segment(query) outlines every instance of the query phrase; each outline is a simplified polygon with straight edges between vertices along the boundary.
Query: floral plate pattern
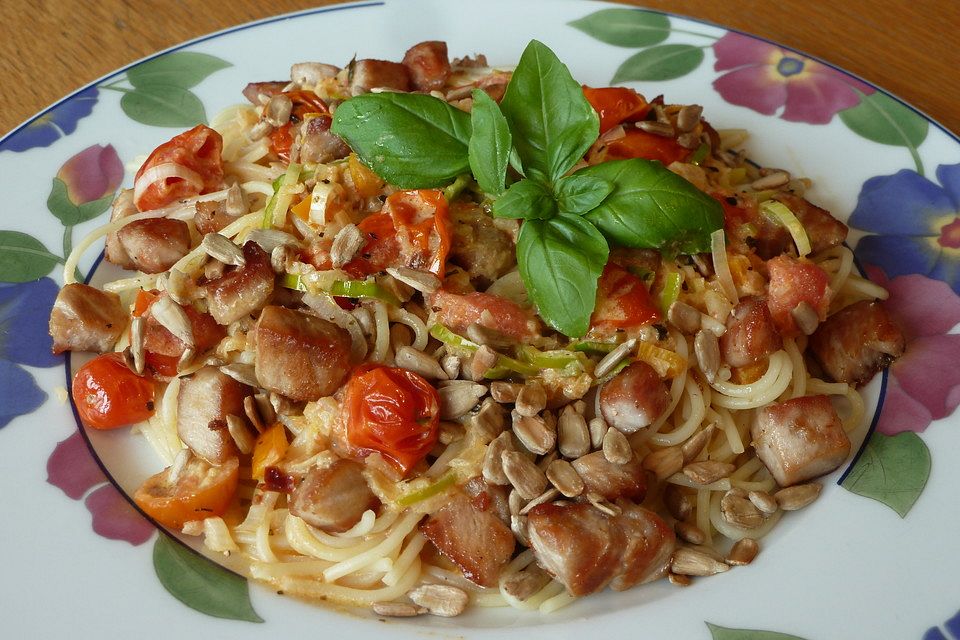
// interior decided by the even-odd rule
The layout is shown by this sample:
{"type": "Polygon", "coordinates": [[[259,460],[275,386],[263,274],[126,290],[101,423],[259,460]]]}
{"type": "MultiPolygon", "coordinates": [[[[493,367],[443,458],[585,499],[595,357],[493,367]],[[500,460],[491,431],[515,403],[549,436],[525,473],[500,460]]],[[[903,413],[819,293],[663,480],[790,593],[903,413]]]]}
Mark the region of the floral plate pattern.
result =
{"type": "MultiPolygon", "coordinates": [[[[571,636],[590,632],[597,622],[618,632],[641,630],[644,637],[744,640],[876,637],[960,639],[960,597],[931,585],[952,583],[960,570],[956,557],[940,553],[960,521],[950,489],[960,481],[954,412],[960,401],[960,336],[953,332],[960,315],[960,140],[894,97],[824,62],[749,35],[662,13],[567,0],[539,0],[517,7],[499,0],[479,10],[467,2],[418,2],[436,18],[429,25],[413,21],[410,3],[395,0],[337,6],[255,23],[198,40],[127,67],[71,95],[0,140],[0,176],[14,202],[0,217],[0,460],[9,501],[6,549],[23,548],[0,579],[15,591],[4,604],[25,614],[12,627],[16,637],[31,629],[53,637],[69,631],[90,637],[127,630],[151,637],[200,632],[247,637],[264,631],[296,632],[324,627],[364,638],[382,635],[381,623],[284,599],[232,572],[229,560],[212,561],[142,516],[126,497],[158,464],[134,435],[80,430],[65,398],[71,359],[51,355],[46,323],[73,242],[104,221],[116,189],[130,184],[136,165],[125,167],[120,158],[131,159],[236,100],[246,81],[284,77],[288,64],[305,59],[343,61],[351,55],[396,58],[414,41],[445,38],[454,56],[484,51],[494,64],[511,64],[530,38],[542,39],[568,61],[575,76],[590,85],[627,84],[649,96],[664,93],[671,102],[699,102],[715,127],[745,127],[755,134],[747,146],[756,159],[814,178],[813,197],[851,225],[851,245],[865,273],[890,291],[889,309],[907,334],[907,354],[865,390],[878,409],[858,455],[832,488],[812,509],[779,527],[754,565],[680,590],[660,584],[583,601],[549,618],[506,612],[477,612],[459,620],[392,624],[388,632],[397,637],[420,637],[424,632],[473,637],[571,636]],[[399,25],[393,36],[357,41],[375,25],[399,25]],[[319,31],[329,35],[321,45],[302,44],[319,31]],[[264,52],[263,42],[284,43],[264,52]]],[[[97,282],[109,278],[91,250],[79,266],[97,282]]]]}

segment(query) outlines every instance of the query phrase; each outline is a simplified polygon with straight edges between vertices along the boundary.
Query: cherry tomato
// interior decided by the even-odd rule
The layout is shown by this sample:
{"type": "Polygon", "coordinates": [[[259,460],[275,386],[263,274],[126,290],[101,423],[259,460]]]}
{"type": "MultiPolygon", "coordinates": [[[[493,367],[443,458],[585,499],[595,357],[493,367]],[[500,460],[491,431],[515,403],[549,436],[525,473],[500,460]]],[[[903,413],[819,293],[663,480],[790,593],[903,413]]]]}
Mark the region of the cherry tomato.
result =
{"type": "Polygon", "coordinates": [[[127,367],[119,353],[109,353],[94,358],[80,368],[73,379],[72,392],[74,401],[83,424],[94,429],[113,429],[145,420],[154,413],[154,383],[150,380],[137,375],[127,367]]]}
{"type": "Polygon", "coordinates": [[[816,310],[821,321],[825,319],[830,300],[828,288],[829,277],[823,269],[807,259],[796,259],[786,255],[781,255],[767,261],[766,265],[769,273],[768,304],[771,315],[778,330],[783,337],[793,337],[801,334],[790,312],[801,302],[805,302],[816,310]]]}
{"type": "Polygon", "coordinates": [[[666,166],[676,161],[684,161],[692,152],[678,144],[675,139],[653,134],[637,129],[628,129],[624,137],[613,140],[607,143],[605,160],[640,158],[651,160],[658,160],[666,166]]]}
{"type": "Polygon", "coordinates": [[[192,457],[177,474],[176,478],[172,477],[173,466],[148,478],[134,494],[134,501],[147,515],[168,528],[179,531],[186,522],[223,515],[232,500],[237,488],[239,464],[237,458],[231,458],[216,468],[197,456],[192,457]]]}
{"type": "Polygon", "coordinates": [[[319,126],[323,129],[328,129],[332,120],[328,107],[324,101],[317,96],[314,92],[306,90],[296,90],[282,93],[290,98],[293,105],[289,122],[275,129],[270,135],[270,145],[271,151],[284,160],[289,161],[291,148],[294,140],[293,125],[301,123],[308,115],[323,119],[319,126]]]}
{"type": "MultiPolygon", "coordinates": [[[[175,376],[179,360],[187,346],[156,321],[149,312],[150,307],[159,297],[159,293],[140,289],[135,300],[132,316],[137,317],[144,316],[146,320],[144,341],[146,370],[156,377],[165,378],[175,376]]],[[[199,312],[191,306],[185,306],[184,310],[190,320],[197,352],[201,353],[215,346],[226,334],[226,328],[220,325],[208,314],[199,312]]]]}
{"type": "Polygon", "coordinates": [[[463,334],[471,323],[483,324],[520,340],[532,338],[539,334],[538,322],[532,312],[525,309],[510,300],[493,294],[474,292],[462,295],[440,289],[431,296],[430,305],[436,312],[437,321],[457,333],[463,334]],[[495,320],[490,323],[483,323],[486,312],[495,320]]]}
{"type": "Polygon", "coordinates": [[[442,278],[451,244],[450,222],[448,205],[442,191],[434,189],[395,192],[388,197],[381,213],[368,216],[357,225],[368,237],[367,244],[361,249],[358,256],[343,268],[353,277],[360,277],[381,271],[389,266],[400,265],[430,271],[442,278]]]}
{"type": "Polygon", "coordinates": [[[344,401],[347,414],[347,437],[350,444],[366,453],[379,452],[405,475],[432,449],[438,438],[439,412],[439,398],[435,389],[422,377],[408,370],[377,365],[363,365],[355,370],[347,384],[344,401]]]}
{"type": "Polygon", "coordinates": [[[657,321],[660,317],[659,312],[642,280],[626,269],[608,261],[599,280],[596,305],[591,318],[591,333],[607,334],[622,329],[632,329],[657,321]]]}
{"type": "Polygon", "coordinates": [[[600,135],[624,122],[634,122],[643,119],[649,110],[649,105],[642,95],[631,89],[620,87],[594,88],[583,86],[583,93],[600,117],[600,135]]]}
{"type": "Polygon", "coordinates": [[[177,164],[198,174],[202,181],[202,185],[198,185],[179,177],[168,177],[154,182],[141,188],[135,203],[138,210],[145,211],[163,207],[177,200],[194,196],[215,190],[220,187],[223,180],[222,145],[222,138],[218,132],[204,125],[198,125],[156,148],[150,155],[138,171],[135,178],[135,184],[140,181],[145,172],[154,167],[170,163],[177,164]]]}
{"type": "Polygon", "coordinates": [[[254,479],[263,480],[266,468],[277,464],[285,456],[288,445],[284,424],[278,422],[261,433],[257,440],[252,454],[251,467],[251,475],[254,479]]]}

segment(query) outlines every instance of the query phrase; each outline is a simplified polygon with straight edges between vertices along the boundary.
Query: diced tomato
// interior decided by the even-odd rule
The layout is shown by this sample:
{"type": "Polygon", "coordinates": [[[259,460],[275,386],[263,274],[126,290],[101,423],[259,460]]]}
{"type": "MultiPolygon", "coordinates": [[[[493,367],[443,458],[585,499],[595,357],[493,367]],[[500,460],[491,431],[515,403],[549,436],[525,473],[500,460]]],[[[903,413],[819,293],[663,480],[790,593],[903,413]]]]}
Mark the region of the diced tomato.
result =
{"type": "Polygon", "coordinates": [[[80,368],[73,379],[72,394],[80,418],[85,426],[97,429],[113,429],[145,420],[154,414],[154,383],[150,380],[137,375],[127,367],[119,353],[108,353],[94,358],[80,368]]]}
{"type": "Polygon", "coordinates": [[[288,448],[288,442],[284,425],[278,422],[259,435],[252,454],[251,467],[251,475],[254,479],[263,480],[266,468],[275,465],[282,460],[288,448]]]}
{"type": "Polygon", "coordinates": [[[462,295],[440,289],[433,294],[430,301],[431,307],[436,313],[436,320],[457,333],[463,334],[471,323],[477,323],[499,331],[522,341],[538,336],[539,323],[532,312],[505,298],[487,293],[474,292],[462,295]]]}
{"type": "Polygon", "coordinates": [[[674,138],[657,135],[633,128],[626,131],[625,136],[607,143],[605,160],[626,159],[638,158],[659,161],[666,166],[677,161],[684,161],[692,152],[678,144],[674,138]]]}
{"type": "Polygon", "coordinates": [[[825,320],[830,301],[829,277],[825,271],[812,262],[804,258],[796,259],[786,255],[781,255],[766,261],[769,277],[768,298],[767,303],[776,327],[783,337],[793,337],[801,334],[790,312],[802,302],[806,302],[817,311],[821,321],[825,320]]]}
{"type": "Polygon", "coordinates": [[[649,105],[643,96],[630,88],[616,87],[594,88],[583,86],[583,93],[600,117],[600,135],[623,122],[633,122],[644,119],[649,110],[649,105]]]}
{"type": "Polygon", "coordinates": [[[149,516],[161,524],[173,530],[180,531],[186,522],[223,515],[237,490],[239,463],[235,456],[220,466],[213,466],[198,456],[193,456],[173,478],[173,467],[169,467],[163,471],[148,478],[134,494],[134,501],[149,516]]]}
{"type": "Polygon", "coordinates": [[[275,129],[270,135],[270,145],[271,151],[284,160],[289,161],[290,153],[294,139],[293,125],[298,124],[309,116],[323,119],[322,128],[329,128],[332,118],[327,104],[313,92],[306,90],[297,90],[282,93],[290,98],[293,105],[289,122],[275,129]]]}
{"type": "MultiPolygon", "coordinates": [[[[158,323],[149,313],[149,308],[159,297],[159,293],[141,290],[134,303],[133,316],[137,317],[144,316],[146,321],[144,342],[146,370],[158,377],[164,378],[176,375],[178,362],[187,346],[158,323]]],[[[195,351],[201,353],[215,346],[226,334],[226,328],[218,324],[209,314],[199,312],[191,306],[185,306],[184,310],[190,320],[195,342],[195,351]]]]}
{"type": "Polygon", "coordinates": [[[198,125],[156,148],[150,155],[138,171],[135,178],[136,195],[135,204],[138,210],[145,211],[163,207],[181,199],[195,196],[218,189],[223,182],[222,138],[218,132],[204,125],[198,125]],[[202,185],[180,177],[165,177],[147,184],[140,184],[141,179],[148,170],[167,164],[178,165],[198,175],[202,185]]]}
{"type": "Polygon", "coordinates": [[[606,335],[619,330],[634,329],[660,320],[660,314],[653,301],[648,290],[641,279],[626,269],[608,261],[598,282],[597,301],[591,320],[591,334],[606,335]]]}
{"type": "Polygon", "coordinates": [[[347,412],[347,437],[350,444],[365,453],[379,452],[405,475],[432,449],[438,438],[439,416],[439,398],[437,392],[425,379],[409,370],[368,364],[356,369],[347,384],[343,403],[347,412]]]}
{"type": "Polygon", "coordinates": [[[399,191],[388,196],[381,213],[368,216],[357,225],[367,235],[368,240],[355,259],[343,267],[352,277],[362,277],[382,270],[389,266],[400,265],[430,271],[442,278],[451,243],[451,226],[447,202],[441,190],[423,190],[399,191]]]}

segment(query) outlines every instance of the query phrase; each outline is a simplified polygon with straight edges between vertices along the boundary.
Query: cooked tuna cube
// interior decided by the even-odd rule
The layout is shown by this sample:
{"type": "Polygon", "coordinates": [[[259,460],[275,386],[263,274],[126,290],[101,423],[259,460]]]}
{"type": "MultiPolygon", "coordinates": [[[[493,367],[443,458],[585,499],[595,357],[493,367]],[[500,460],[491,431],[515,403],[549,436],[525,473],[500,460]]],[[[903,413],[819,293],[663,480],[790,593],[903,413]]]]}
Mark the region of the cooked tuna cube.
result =
{"type": "Polygon", "coordinates": [[[246,265],[239,267],[229,266],[221,277],[208,283],[206,287],[209,312],[219,324],[227,325],[257,310],[267,302],[274,290],[275,276],[271,266],[270,257],[256,242],[246,242],[242,249],[246,265]]]}
{"type": "Polygon", "coordinates": [[[226,213],[226,201],[200,201],[195,204],[196,212],[193,219],[198,233],[201,235],[218,232],[237,219],[226,213]]]}
{"type": "Polygon", "coordinates": [[[224,464],[231,456],[238,455],[237,447],[227,428],[226,416],[232,414],[238,416],[244,416],[244,398],[252,394],[253,389],[222,373],[217,367],[207,366],[200,369],[190,376],[182,379],[178,397],[177,431],[180,438],[194,453],[214,465],[224,464]]]}
{"type": "MultiPolygon", "coordinates": [[[[105,259],[109,262],[117,265],[125,269],[134,269],[135,265],[131,261],[130,257],[120,243],[117,230],[107,235],[105,245],[105,259]]],[[[118,194],[112,205],[110,222],[113,222],[138,212],[134,202],[134,189],[124,189],[118,194]]]]}
{"type": "Polygon", "coordinates": [[[760,361],[782,348],[782,339],[775,326],[766,302],[757,298],[745,298],[733,309],[727,320],[727,330],[720,338],[721,355],[726,363],[733,367],[742,367],[760,361]]]}
{"type": "Polygon", "coordinates": [[[811,349],[827,374],[836,381],[849,383],[858,386],[866,383],[879,371],[888,366],[903,354],[905,347],[905,339],[900,329],[887,313],[880,302],[860,301],[844,308],[828,318],[811,337],[811,349]]]}
{"type": "Polygon", "coordinates": [[[467,272],[475,286],[484,289],[495,280],[510,271],[516,264],[516,250],[512,239],[508,234],[495,226],[493,219],[478,206],[472,205],[454,204],[450,208],[453,236],[449,258],[451,262],[461,267],[467,272]]]}
{"type": "Polygon", "coordinates": [[[601,450],[579,457],[571,463],[584,481],[585,493],[596,493],[606,500],[613,501],[623,498],[638,501],[642,501],[646,493],[646,475],[636,455],[630,461],[624,464],[609,462],[601,450]]]}
{"type": "Polygon", "coordinates": [[[836,411],[826,395],[800,397],[763,407],[758,411],[751,429],[753,444],[758,456],[781,487],[793,485],[828,473],[839,467],[849,455],[851,445],[836,411]]]}
{"type": "Polygon", "coordinates": [[[363,59],[355,61],[352,71],[350,85],[351,92],[356,95],[368,92],[372,89],[377,88],[390,89],[400,91],[408,91],[411,87],[409,71],[403,64],[389,61],[370,59],[363,59]]]}
{"type": "Polygon", "coordinates": [[[370,489],[363,475],[364,465],[350,460],[339,459],[326,466],[312,467],[291,495],[290,512],[313,526],[332,533],[347,531],[359,522],[365,511],[379,509],[380,502],[370,489]]]}
{"type": "Polygon", "coordinates": [[[146,273],[160,273],[167,270],[188,253],[190,249],[190,229],[184,221],[164,218],[152,218],[129,223],[117,232],[117,238],[121,247],[129,258],[129,263],[133,268],[146,273]]]}
{"type": "Polygon", "coordinates": [[[254,105],[259,106],[263,103],[259,100],[261,95],[269,98],[282,92],[285,86],[290,83],[284,81],[269,81],[265,82],[258,82],[248,83],[242,92],[243,96],[249,100],[254,105]]]}
{"type": "Polygon", "coordinates": [[[638,361],[631,364],[602,386],[599,396],[600,413],[610,426],[628,434],[650,425],[666,408],[670,401],[669,391],[665,383],[650,365],[642,361],[638,361]]]}
{"type": "Polygon", "coordinates": [[[481,586],[492,587],[497,585],[501,569],[512,557],[515,546],[515,540],[512,532],[499,518],[492,508],[480,509],[472,500],[462,493],[457,493],[450,501],[427,519],[421,526],[421,531],[437,548],[440,552],[458,566],[466,578],[481,586]]]}
{"type": "Polygon", "coordinates": [[[423,91],[439,90],[444,86],[451,72],[446,43],[441,41],[425,41],[411,47],[404,56],[402,63],[409,71],[413,86],[416,90],[423,91]]]}
{"type": "Polygon", "coordinates": [[[848,231],[848,227],[833,216],[830,212],[815,205],[800,196],[786,193],[780,193],[773,197],[788,207],[792,211],[804,228],[810,241],[812,253],[816,253],[841,244],[845,241],[848,231]]]}
{"type": "Polygon", "coordinates": [[[278,306],[267,306],[263,310],[256,326],[256,375],[261,384],[266,388],[296,401],[309,401],[333,394],[339,388],[350,369],[351,338],[347,331],[325,320],[278,306]]]}
{"type": "MultiPolygon", "coordinates": [[[[151,312],[152,305],[142,314],[145,321],[144,340],[144,347],[147,352],[157,355],[180,358],[188,346],[158,322],[151,312]]],[[[213,347],[226,336],[226,329],[218,324],[210,315],[198,311],[190,305],[185,305],[183,308],[189,320],[194,340],[193,348],[197,354],[202,354],[213,347]]],[[[168,295],[163,292],[158,299],[168,295]]]]}
{"type": "Polygon", "coordinates": [[[111,350],[127,324],[127,316],[117,294],[102,291],[88,285],[76,283],[64,286],[58,294],[52,310],[49,322],[49,332],[53,339],[53,353],[60,353],[64,351],[91,351],[103,353],[111,350]]]}
{"type": "Polygon", "coordinates": [[[611,588],[618,591],[626,590],[636,585],[652,581],[665,576],[668,571],[673,552],[676,547],[676,539],[673,529],[657,514],[636,505],[627,505],[621,502],[622,512],[616,520],[625,533],[626,545],[623,551],[621,563],[621,571],[610,583],[611,588]]]}

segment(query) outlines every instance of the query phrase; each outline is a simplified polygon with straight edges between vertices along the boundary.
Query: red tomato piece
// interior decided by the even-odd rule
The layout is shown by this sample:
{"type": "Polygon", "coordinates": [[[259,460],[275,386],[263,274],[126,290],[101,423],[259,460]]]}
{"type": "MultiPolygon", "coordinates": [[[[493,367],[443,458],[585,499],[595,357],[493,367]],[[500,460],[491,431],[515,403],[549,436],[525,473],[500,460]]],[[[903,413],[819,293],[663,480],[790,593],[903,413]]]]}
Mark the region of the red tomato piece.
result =
{"type": "Polygon", "coordinates": [[[323,119],[325,121],[320,125],[322,129],[328,129],[332,121],[328,105],[313,92],[306,90],[297,90],[282,93],[290,98],[293,105],[289,122],[275,129],[270,135],[270,145],[271,151],[284,160],[289,161],[291,148],[294,140],[293,125],[301,123],[308,115],[323,119]]]}
{"type": "Polygon", "coordinates": [[[430,301],[431,307],[436,313],[437,321],[457,333],[463,334],[471,323],[478,323],[520,340],[525,340],[538,336],[539,324],[532,312],[505,298],[487,293],[474,292],[462,295],[440,289],[433,294],[430,301]]]}
{"type": "Polygon", "coordinates": [[[620,330],[637,328],[654,322],[660,319],[660,314],[642,280],[626,269],[608,261],[598,282],[597,301],[591,320],[591,332],[605,335],[620,330]]]}
{"type": "Polygon", "coordinates": [[[183,198],[188,198],[218,189],[223,182],[222,138],[218,132],[204,125],[198,125],[156,148],[150,155],[138,171],[135,178],[135,204],[138,210],[145,211],[163,207],[183,198]],[[163,177],[147,184],[141,184],[141,179],[149,170],[167,164],[177,165],[197,175],[199,183],[180,177],[163,177]]]}
{"type": "Polygon", "coordinates": [[[180,531],[186,522],[223,515],[234,496],[238,483],[239,461],[235,456],[216,468],[197,456],[192,456],[174,479],[171,474],[172,466],[147,479],[134,495],[134,501],[149,516],[161,524],[175,531],[180,531]]]}
{"type": "MultiPolygon", "coordinates": [[[[149,308],[160,295],[155,292],[140,290],[134,303],[133,317],[146,316],[145,335],[145,358],[146,370],[158,377],[165,378],[177,375],[177,365],[186,347],[180,340],[154,320],[149,313],[149,308]]],[[[184,309],[190,321],[195,341],[196,352],[201,353],[215,346],[226,334],[226,328],[218,324],[209,314],[200,312],[187,305],[184,309]]]]}
{"type": "Polygon", "coordinates": [[[422,377],[408,370],[377,365],[363,365],[355,370],[347,384],[344,399],[347,416],[347,437],[350,444],[366,453],[379,452],[405,475],[432,449],[438,438],[439,412],[439,398],[435,389],[422,377]]]}
{"type": "Polygon", "coordinates": [[[605,160],[627,159],[638,158],[659,161],[666,166],[676,161],[684,161],[692,152],[678,144],[675,139],[653,134],[637,129],[628,129],[624,137],[613,140],[607,144],[605,160]]]}
{"type": "Polygon", "coordinates": [[[825,271],[812,262],[804,258],[796,259],[786,255],[781,255],[767,261],[766,265],[769,273],[769,283],[767,304],[779,333],[784,337],[795,337],[801,333],[790,312],[802,302],[806,302],[817,311],[821,321],[825,320],[830,301],[829,277],[825,271]]]}
{"type": "Polygon", "coordinates": [[[633,122],[644,119],[649,110],[649,105],[643,96],[631,89],[620,87],[593,88],[586,86],[582,86],[585,97],[600,117],[600,135],[624,122],[633,122]]]}
{"type": "Polygon", "coordinates": [[[77,371],[72,384],[72,395],[80,418],[85,426],[97,429],[113,429],[145,420],[154,414],[154,383],[150,380],[137,375],[127,367],[119,353],[108,353],[90,360],[77,371]]]}

